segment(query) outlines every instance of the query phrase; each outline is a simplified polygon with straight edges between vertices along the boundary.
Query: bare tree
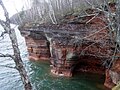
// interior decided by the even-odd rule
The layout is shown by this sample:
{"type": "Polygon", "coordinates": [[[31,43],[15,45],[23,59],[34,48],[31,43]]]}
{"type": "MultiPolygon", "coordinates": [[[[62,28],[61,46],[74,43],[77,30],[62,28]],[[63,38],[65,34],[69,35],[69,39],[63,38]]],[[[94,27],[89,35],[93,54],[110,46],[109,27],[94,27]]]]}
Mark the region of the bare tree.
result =
{"type": "Polygon", "coordinates": [[[10,54],[4,55],[5,54],[0,54],[0,57],[9,57],[13,59],[15,63],[16,67],[17,71],[18,70],[22,80],[25,90],[32,90],[32,87],[30,82],[26,71],[23,63],[21,58],[20,53],[18,46],[17,40],[15,32],[15,30],[11,28],[10,23],[9,15],[2,1],[3,0],[0,0],[0,4],[4,12],[4,15],[6,19],[6,21],[0,20],[0,23],[3,28],[4,28],[5,32],[3,32],[8,34],[11,41],[14,54],[15,55],[8,55],[10,54]]]}
{"type": "MultiPolygon", "coordinates": [[[[116,63],[116,60],[119,60],[119,56],[116,55],[119,53],[120,53],[120,49],[119,51],[120,45],[120,0],[103,0],[103,3],[100,7],[100,4],[97,8],[93,3],[89,2],[89,0],[86,0],[86,2],[90,5],[91,5],[92,8],[98,10],[98,11],[102,11],[103,12],[106,19],[104,20],[106,23],[106,27],[107,25],[109,32],[108,30],[109,37],[110,35],[110,39],[111,45],[112,45],[114,50],[113,49],[112,54],[108,61],[105,62],[109,62],[107,65],[107,67],[110,71],[111,72],[109,72],[111,76],[113,79],[112,81],[116,84],[116,87],[113,88],[113,90],[119,90],[120,88],[120,73],[113,71],[112,72],[111,69],[114,63],[116,63]],[[118,74],[117,75],[118,80],[114,82],[114,77],[115,77],[114,73],[118,74]]],[[[98,16],[96,14],[95,17],[94,16],[91,20],[95,18],[96,17],[98,16]]],[[[102,17],[101,19],[103,20],[102,17]]]]}

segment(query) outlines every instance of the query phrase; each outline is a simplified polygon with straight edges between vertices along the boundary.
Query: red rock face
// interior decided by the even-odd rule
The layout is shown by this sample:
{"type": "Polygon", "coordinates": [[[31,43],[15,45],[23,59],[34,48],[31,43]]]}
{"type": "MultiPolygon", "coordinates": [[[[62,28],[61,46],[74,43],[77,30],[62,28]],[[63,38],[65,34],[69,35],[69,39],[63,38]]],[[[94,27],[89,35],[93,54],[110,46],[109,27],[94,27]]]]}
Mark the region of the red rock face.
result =
{"type": "MultiPolygon", "coordinates": [[[[102,58],[98,57],[95,57],[99,54],[100,56],[99,52],[101,51],[97,52],[96,51],[101,48],[96,47],[96,45],[94,46],[91,45],[90,47],[88,43],[85,47],[85,44],[81,45],[82,46],[76,47],[76,48],[71,45],[72,46],[67,46],[67,45],[65,46],[61,45],[63,46],[59,46],[57,43],[57,46],[55,42],[52,48],[53,56],[52,58],[51,56],[51,62],[53,66],[52,65],[52,70],[55,71],[57,75],[62,74],[65,76],[66,76],[70,75],[71,77],[74,71],[79,71],[88,72],[97,73],[104,74],[105,68],[103,67],[101,62],[102,58]],[[72,72],[68,74],[67,73],[67,72],[72,72]],[[84,50],[85,49],[87,50],[84,50]]],[[[106,50],[102,49],[104,50],[100,50],[104,52],[106,50]]]]}
{"type": "Polygon", "coordinates": [[[29,59],[32,60],[38,61],[39,60],[49,60],[50,56],[49,48],[48,44],[49,45],[48,41],[45,39],[35,39],[29,36],[30,37],[25,37],[27,48],[27,49],[29,53],[29,59]]]}
{"type": "MultiPolygon", "coordinates": [[[[76,21],[72,21],[72,23],[68,24],[60,24],[56,25],[48,24],[43,24],[33,28],[25,27],[24,30],[21,30],[21,34],[24,31],[29,32],[25,37],[30,59],[35,60],[50,60],[51,64],[51,70],[52,74],[59,76],[64,76],[71,77],[74,73],[75,71],[79,71],[95,73],[106,74],[106,77],[104,85],[110,88],[112,88],[120,79],[120,75],[119,77],[120,71],[120,60],[118,59],[113,65],[111,69],[106,69],[102,64],[105,60],[110,59],[113,54],[114,45],[112,44],[111,44],[110,40],[109,31],[105,23],[101,18],[105,20],[103,13],[99,13],[101,14],[99,15],[93,19],[91,19],[95,16],[89,16],[82,18],[82,24],[81,22],[81,18],[76,21]],[[47,33],[49,38],[45,37],[45,33],[42,31],[45,30],[47,33]],[[89,21],[90,19],[90,22],[86,22],[89,21]],[[89,24],[84,24],[87,23],[89,24]]],[[[77,18],[73,16],[67,16],[65,19],[75,20],[72,18],[77,18]]],[[[113,11],[116,8],[112,8],[113,11]]],[[[118,53],[117,52],[118,56],[120,56],[118,53]]],[[[70,20],[66,20],[64,21],[68,21],[70,20]]],[[[90,13],[93,12],[92,10],[90,13]]],[[[64,22],[67,23],[69,22],[64,22]]]]}
{"type": "Polygon", "coordinates": [[[113,71],[117,71],[115,72],[120,73],[120,59],[116,60],[113,64],[113,65],[111,69],[113,71]]]}
{"type": "Polygon", "coordinates": [[[105,74],[106,72],[106,76],[105,80],[104,85],[109,88],[113,88],[115,85],[112,81],[110,74],[108,69],[107,68],[105,74]]]}

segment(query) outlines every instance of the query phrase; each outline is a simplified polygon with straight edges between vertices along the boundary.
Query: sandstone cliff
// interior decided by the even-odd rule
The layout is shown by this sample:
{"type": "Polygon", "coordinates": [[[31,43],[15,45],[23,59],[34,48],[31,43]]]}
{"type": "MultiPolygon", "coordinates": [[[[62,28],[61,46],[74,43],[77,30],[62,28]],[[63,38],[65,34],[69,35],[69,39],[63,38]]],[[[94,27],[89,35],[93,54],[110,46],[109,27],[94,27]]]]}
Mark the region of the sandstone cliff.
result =
{"type": "MultiPolygon", "coordinates": [[[[119,52],[117,51],[114,56],[115,56],[115,61],[111,64],[111,59],[114,53],[115,48],[116,44],[111,42],[111,37],[109,33],[110,33],[106,23],[107,19],[102,11],[98,11],[97,9],[93,9],[89,8],[82,11],[75,13],[77,12],[68,13],[58,18],[52,17],[52,18],[48,16],[47,23],[46,21],[38,22],[31,22],[20,25],[19,28],[21,32],[21,34],[25,37],[30,59],[35,60],[50,60],[51,64],[51,71],[54,75],[63,76],[72,76],[74,73],[74,71],[79,71],[90,72],[95,73],[106,74],[106,77],[104,85],[110,88],[111,88],[116,85],[117,85],[120,80],[120,71],[119,52]]],[[[111,12],[115,11],[115,7],[111,7],[111,12]]],[[[114,38],[116,34],[112,34],[112,38],[114,38]]],[[[110,6],[114,6],[116,4],[110,4],[110,6]]]]}

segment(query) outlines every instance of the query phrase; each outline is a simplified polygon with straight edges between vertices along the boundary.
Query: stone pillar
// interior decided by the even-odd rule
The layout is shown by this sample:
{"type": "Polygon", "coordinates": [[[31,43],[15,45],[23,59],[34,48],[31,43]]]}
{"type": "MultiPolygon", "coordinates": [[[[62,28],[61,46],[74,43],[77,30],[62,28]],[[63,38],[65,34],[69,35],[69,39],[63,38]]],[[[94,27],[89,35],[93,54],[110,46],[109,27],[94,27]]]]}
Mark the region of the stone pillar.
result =
{"type": "Polygon", "coordinates": [[[50,54],[47,40],[42,39],[44,40],[37,39],[39,40],[29,37],[27,37],[26,39],[25,37],[27,47],[29,54],[29,59],[32,60],[49,60],[50,56],[50,54]]]}

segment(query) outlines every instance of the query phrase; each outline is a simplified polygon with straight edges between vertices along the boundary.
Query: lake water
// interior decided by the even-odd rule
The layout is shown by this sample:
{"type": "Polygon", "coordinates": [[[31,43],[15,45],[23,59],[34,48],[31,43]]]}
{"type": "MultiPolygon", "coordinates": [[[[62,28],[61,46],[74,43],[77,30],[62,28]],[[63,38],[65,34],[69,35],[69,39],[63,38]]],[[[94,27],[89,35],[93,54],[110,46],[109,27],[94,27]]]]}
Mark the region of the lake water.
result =
{"type": "MultiPolygon", "coordinates": [[[[75,76],[70,78],[60,77],[55,77],[50,74],[49,62],[45,62],[43,61],[39,62],[35,62],[29,61],[27,57],[28,55],[26,48],[26,46],[24,38],[22,37],[21,36],[18,30],[16,30],[19,43],[19,47],[21,52],[22,60],[23,58],[24,63],[29,75],[31,82],[32,82],[33,90],[106,90],[104,86],[103,85],[104,80],[104,76],[101,76],[97,74],[83,73],[76,74],[75,76]]],[[[14,67],[14,61],[8,58],[0,58],[0,90],[23,90],[22,82],[21,82],[19,74],[16,69],[5,67],[8,66],[14,67]]],[[[12,50],[8,36],[6,35],[4,39],[5,40],[0,40],[0,53],[4,53],[4,54],[8,53],[12,54],[13,53],[12,50]]]]}

